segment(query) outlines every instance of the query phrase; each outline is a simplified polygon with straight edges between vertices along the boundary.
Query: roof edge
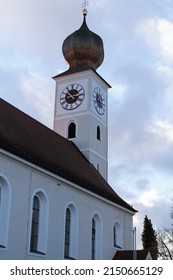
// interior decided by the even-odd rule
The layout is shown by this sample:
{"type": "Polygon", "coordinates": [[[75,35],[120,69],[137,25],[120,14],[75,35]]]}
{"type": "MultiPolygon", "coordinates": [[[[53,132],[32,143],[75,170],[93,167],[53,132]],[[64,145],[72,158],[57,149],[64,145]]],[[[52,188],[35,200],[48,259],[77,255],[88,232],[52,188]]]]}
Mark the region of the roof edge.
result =
{"type": "Polygon", "coordinates": [[[98,75],[98,72],[92,68],[69,68],[67,71],[63,72],[52,77],[52,79],[56,80],[56,78],[57,78],[73,74],[82,72],[91,71],[95,73],[108,87],[108,88],[112,88],[112,86],[104,79],[103,78],[99,73],[98,75]]]}

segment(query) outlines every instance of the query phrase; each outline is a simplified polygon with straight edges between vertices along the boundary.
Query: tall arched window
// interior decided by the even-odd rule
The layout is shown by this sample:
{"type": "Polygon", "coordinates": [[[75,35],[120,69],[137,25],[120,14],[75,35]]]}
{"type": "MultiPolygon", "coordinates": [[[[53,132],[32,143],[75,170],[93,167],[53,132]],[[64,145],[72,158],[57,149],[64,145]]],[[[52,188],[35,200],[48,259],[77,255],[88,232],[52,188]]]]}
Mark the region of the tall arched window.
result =
{"type": "Polygon", "coordinates": [[[95,258],[95,251],[96,247],[95,249],[96,245],[96,223],[94,217],[92,220],[92,253],[91,251],[92,254],[91,259],[94,260],[95,258]]]}
{"type": "Polygon", "coordinates": [[[122,248],[122,230],[119,222],[117,220],[114,224],[113,229],[113,244],[115,248],[123,249],[122,248]]]}
{"type": "Polygon", "coordinates": [[[71,213],[69,208],[67,208],[66,213],[65,229],[65,245],[64,254],[65,258],[68,258],[70,255],[70,244],[71,246],[70,242],[71,226],[71,213]]]}
{"type": "Polygon", "coordinates": [[[6,179],[2,176],[0,176],[0,248],[5,248],[7,247],[8,233],[9,220],[10,210],[10,189],[9,184],[6,179]]]}
{"type": "Polygon", "coordinates": [[[117,245],[117,229],[115,225],[114,224],[113,231],[113,242],[115,248],[117,245]]]}
{"type": "Polygon", "coordinates": [[[76,138],[76,124],[73,122],[71,122],[68,127],[68,139],[71,139],[76,138]]]}
{"type": "Polygon", "coordinates": [[[35,194],[33,198],[32,209],[32,217],[31,226],[30,245],[30,252],[40,254],[46,254],[47,244],[48,221],[48,202],[46,197],[44,193],[40,191],[35,194]]]}
{"type": "Polygon", "coordinates": [[[78,216],[76,207],[72,204],[71,204],[67,207],[65,217],[65,230],[64,249],[64,258],[67,259],[77,259],[78,243],[78,216]]]}
{"type": "Polygon", "coordinates": [[[39,230],[39,226],[40,218],[39,220],[40,208],[40,203],[39,199],[35,194],[33,201],[33,206],[32,217],[32,221],[31,238],[30,249],[32,252],[36,252],[37,250],[38,244],[39,230]]]}
{"type": "Polygon", "coordinates": [[[101,141],[101,133],[100,126],[97,126],[97,140],[101,141]]]}
{"type": "Polygon", "coordinates": [[[91,249],[91,259],[95,259],[98,260],[102,258],[102,224],[100,216],[97,214],[95,214],[92,219],[92,232],[91,249]]]}

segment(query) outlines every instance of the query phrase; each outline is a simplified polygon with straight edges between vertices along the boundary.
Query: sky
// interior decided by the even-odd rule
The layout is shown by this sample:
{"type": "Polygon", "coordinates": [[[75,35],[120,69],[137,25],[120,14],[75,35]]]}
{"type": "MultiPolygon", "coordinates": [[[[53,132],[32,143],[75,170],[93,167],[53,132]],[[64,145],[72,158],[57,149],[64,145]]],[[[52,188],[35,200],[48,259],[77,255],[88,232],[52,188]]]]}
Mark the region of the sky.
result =
{"type": "MultiPolygon", "coordinates": [[[[173,0],[89,0],[87,22],[88,28],[103,38],[105,55],[104,61],[97,71],[112,87],[109,91],[109,101],[108,106],[109,114],[108,153],[109,183],[115,191],[138,211],[134,218],[134,225],[137,229],[137,248],[142,249],[141,236],[145,214],[151,219],[154,229],[171,226],[170,214],[173,195],[173,0]]],[[[53,128],[53,122],[55,91],[55,82],[52,77],[66,70],[67,65],[62,54],[62,44],[65,38],[80,27],[83,19],[82,12],[82,6],[83,0],[0,0],[0,97],[7,101],[49,127],[53,128]]]]}

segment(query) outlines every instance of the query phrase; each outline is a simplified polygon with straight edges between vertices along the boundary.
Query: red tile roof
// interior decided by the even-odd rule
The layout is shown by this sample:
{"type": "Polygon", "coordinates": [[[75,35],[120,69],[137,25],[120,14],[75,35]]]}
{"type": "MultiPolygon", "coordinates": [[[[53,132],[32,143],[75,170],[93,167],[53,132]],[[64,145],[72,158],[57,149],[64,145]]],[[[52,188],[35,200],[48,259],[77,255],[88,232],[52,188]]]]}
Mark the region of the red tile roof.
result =
{"type": "Polygon", "coordinates": [[[133,212],[136,212],[132,207],[119,197],[99,173],[88,161],[73,143],[29,116],[0,98],[0,148],[1,148],[17,156],[41,167],[76,184],[85,189],[103,197],[133,212]]]}
{"type": "MultiPolygon", "coordinates": [[[[134,251],[132,250],[119,250],[121,251],[117,251],[113,259],[114,260],[133,260],[134,258],[134,251]]],[[[136,255],[135,259],[140,260],[146,260],[147,256],[148,256],[149,252],[148,250],[136,250],[136,255]]]]}

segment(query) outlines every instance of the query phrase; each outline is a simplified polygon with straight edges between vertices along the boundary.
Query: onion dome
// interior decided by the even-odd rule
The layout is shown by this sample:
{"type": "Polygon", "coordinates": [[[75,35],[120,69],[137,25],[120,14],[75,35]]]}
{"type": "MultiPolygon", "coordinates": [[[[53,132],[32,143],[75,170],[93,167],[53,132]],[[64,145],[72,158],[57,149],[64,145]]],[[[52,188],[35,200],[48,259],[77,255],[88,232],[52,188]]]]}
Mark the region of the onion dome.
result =
{"type": "Polygon", "coordinates": [[[103,43],[102,39],[98,35],[91,31],[89,29],[86,23],[86,15],[87,13],[85,9],[83,11],[83,15],[84,17],[83,22],[80,28],[65,39],[63,43],[62,50],[65,59],[69,65],[70,69],[69,70],[77,71],[79,70],[83,70],[91,68],[95,70],[102,64],[104,57],[104,52],[103,43]]]}

